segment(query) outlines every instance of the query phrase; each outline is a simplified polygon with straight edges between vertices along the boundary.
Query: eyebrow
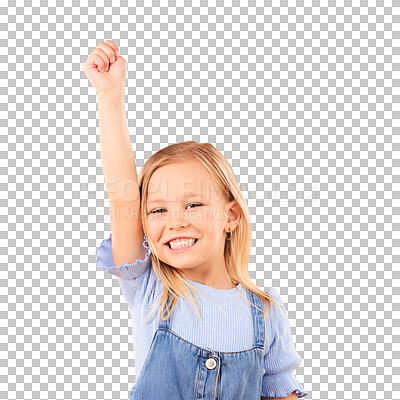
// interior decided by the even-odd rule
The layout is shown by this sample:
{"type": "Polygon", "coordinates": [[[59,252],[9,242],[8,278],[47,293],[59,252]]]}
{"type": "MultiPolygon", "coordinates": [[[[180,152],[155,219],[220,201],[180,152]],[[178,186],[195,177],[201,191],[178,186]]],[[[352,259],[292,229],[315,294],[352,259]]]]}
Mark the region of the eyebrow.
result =
{"type": "MultiPolygon", "coordinates": [[[[186,198],[190,198],[197,197],[202,198],[202,196],[198,194],[188,193],[183,196],[186,200],[186,198]]],[[[164,202],[167,200],[163,199],[154,199],[156,200],[147,201],[147,204],[162,202],[164,202]]]]}

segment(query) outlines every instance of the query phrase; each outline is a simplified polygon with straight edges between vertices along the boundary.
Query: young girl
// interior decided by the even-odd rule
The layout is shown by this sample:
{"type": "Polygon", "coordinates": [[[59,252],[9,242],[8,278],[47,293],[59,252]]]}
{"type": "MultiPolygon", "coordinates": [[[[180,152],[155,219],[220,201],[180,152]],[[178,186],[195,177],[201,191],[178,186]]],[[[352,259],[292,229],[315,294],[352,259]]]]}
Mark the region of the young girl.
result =
{"type": "Polygon", "coordinates": [[[111,234],[96,251],[97,267],[117,277],[131,314],[137,381],[130,391],[130,400],[179,399],[257,400],[262,399],[295,399],[304,397],[308,394],[293,375],[302,360],[295,348],[285,307],[274,287],[262,292],[251,280],[248,271],[251,248],[251,220],[246,202],[231,166],[219,151],[209,143],[200,144],[192,141],[174,144],[154,153],[145,164],[137,178],[135,161],[126,121],[124,97],[127,64],[114,42],[108,40],[99,44],[84,64],[84,71],[98,94],[101,154],[105,179],[110,200],[111,234]]]}

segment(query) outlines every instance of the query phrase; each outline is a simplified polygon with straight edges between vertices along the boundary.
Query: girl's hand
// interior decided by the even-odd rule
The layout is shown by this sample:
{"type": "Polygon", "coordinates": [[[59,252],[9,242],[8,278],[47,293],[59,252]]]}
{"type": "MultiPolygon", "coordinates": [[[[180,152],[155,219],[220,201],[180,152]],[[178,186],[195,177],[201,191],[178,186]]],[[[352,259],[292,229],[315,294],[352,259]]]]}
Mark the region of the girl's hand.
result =
{"type": "Polygon", "coordinates": [[[126,88],[125,87],[125,83],[127,74],[127,62],[120,54],[118,47],[112,40],[107,40],[103,43],[100,43],[87,59],[83,65],[83,69],[90,82],[98,94],[126,88]]]}

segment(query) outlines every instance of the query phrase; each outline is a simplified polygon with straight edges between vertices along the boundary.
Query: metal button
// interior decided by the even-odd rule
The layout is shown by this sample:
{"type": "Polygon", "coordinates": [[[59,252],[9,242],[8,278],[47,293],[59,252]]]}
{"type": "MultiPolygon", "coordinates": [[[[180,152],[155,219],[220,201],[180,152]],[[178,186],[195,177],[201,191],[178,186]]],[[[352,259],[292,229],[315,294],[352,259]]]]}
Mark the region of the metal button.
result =
{"type": "Polygon", "coordinates": [[[206,361],[206,367],[209,369],[214,369],[216,366],[217,364],[215,360],[216,359],[210,358],[206,361]]]}

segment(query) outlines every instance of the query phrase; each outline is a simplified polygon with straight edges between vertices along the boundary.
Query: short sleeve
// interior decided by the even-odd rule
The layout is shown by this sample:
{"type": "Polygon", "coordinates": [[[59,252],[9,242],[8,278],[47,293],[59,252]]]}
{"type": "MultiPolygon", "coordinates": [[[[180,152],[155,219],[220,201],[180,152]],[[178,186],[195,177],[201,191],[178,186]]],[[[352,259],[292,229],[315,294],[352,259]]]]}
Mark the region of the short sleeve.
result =
{"type": "Polygon", "coordinates": [[[147,243],[146,235],[144,236],[144,240],[142,244],[147,250],[144,259],[138,259],[133,263],[126,262],[124,265],[119,266],[115,266],[112,251],[112,233],[109,238],[102,241],[101,245],[96,249],[96,265],[105,272],[115,275],[124,280],[130,280],[135,279],[144,273],[146,269],[150,267],[151,259],[151,250],[147,243]]]}
{"type": "Polygon", "coordinates": [[[273,309],[272,323],[273,339],[269,349],[264,358],[264,373],[262,381],[262,397],[269,397],[276,398],[289,396],[292,392],[296,392],[298,398],[302,398],[308,395],[296,378],[294,374],[295,369],[301,364],[302,358],[297,352],[294,345],[286,309],[278,292],[274,288],[270,288],[269,293],[280,306],[282,313],[275,307],[273,309]]]}

